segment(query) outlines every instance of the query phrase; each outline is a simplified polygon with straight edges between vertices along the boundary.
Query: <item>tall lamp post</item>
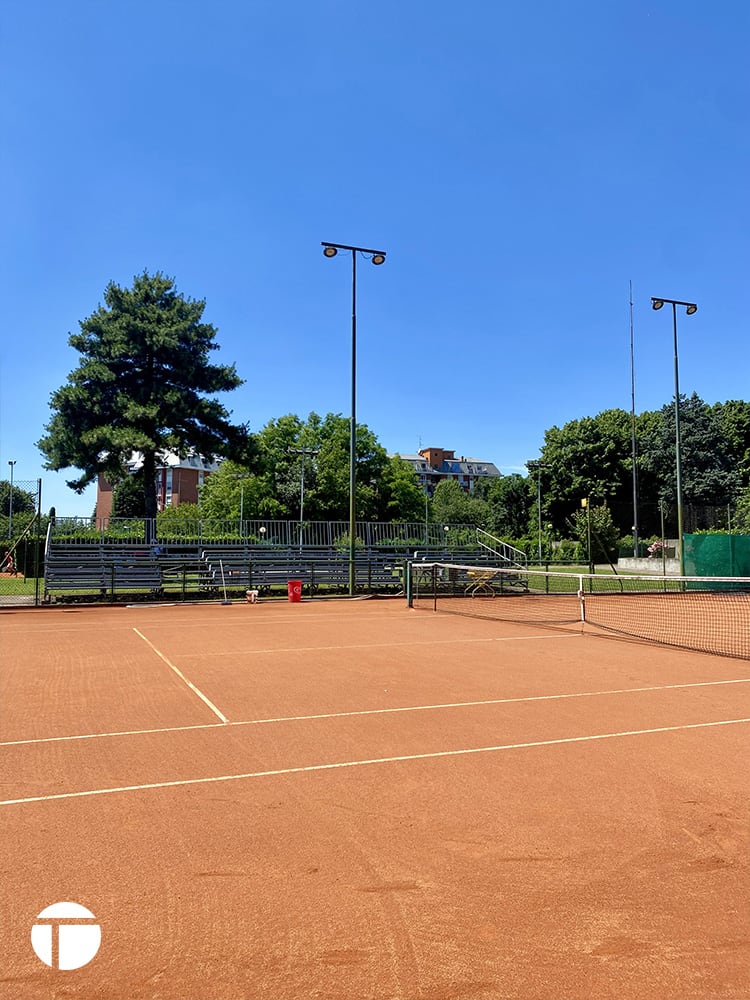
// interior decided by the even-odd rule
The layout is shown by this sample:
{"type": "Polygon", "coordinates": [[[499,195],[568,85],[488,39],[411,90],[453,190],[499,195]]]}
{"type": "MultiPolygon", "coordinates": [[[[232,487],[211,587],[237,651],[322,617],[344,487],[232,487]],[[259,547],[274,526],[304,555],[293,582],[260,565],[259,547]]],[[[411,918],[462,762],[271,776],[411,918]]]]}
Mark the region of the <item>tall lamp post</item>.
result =
{"type": "Polygon", "coordinates": [[[632,531],[633,535],[633,558],[639,558],[639,528],[638,505],[638,477],[637,454],[635,397],[634,333],[633,318],[632,280],[629,287],[630,333],[630,363],[631,385],[631,439],[632,473],[633,519],[632,531]]]}
{"type": "Polygon", "coordinates": [[[303,544],[304,501],[304,491],[306,455],[314,456],[320,453],[320,449],[300,447],[302,448],[293,448],[289,449],[289,453],[301,455],[301,479],[300,502],[300,511],[299,528],[300,532],[299,541],[300,551],[302,550],[303,544]]]}
{"type": "Polygon", "coordinates": [[[659,311],[666,303],[672,305],[673,321],[674,366],[675,392],[675,438],[676,460],[676,490],[677,522],[680,570],[680,576],[685,576],[685,569],[683,535],[682,473],[681,452],[680,410],[678,352],[676,306],[684,306],[688,316],[697,313],[697,304],[683,301],[652,297],[652,308],[659,311]]]}
{"type": "Polygon", "coordinates": [[[8,464],[10,467],[10,481],[9,504],[8,533],[8,539],[10,543],[12,540],[12,528],[13,506],[13,493],[14,471],[14,467],[16,463],[16,460],[9,460],[8,464]]]}
{"type": "Polygon", "coordinates": [[[324,256],[330,258],[335,257],[339,250],[350,251],[352,259],[352,308],[351,331],[352,346],[351,357],[351,416],[350,439],[350,497],[349,552],[349,593],[352,597],[355,592],[355,573],[356,491],[356,262],[358,253],[368,256],[374,265],[380,265],[385,262],[386,252],[353,246],[322,242],[324,256]]]}
{"type": "Polygon", "coordinates": [[[240,488],[241,492],[240,501],[239,525],[240,533],[240,537],[244,539],[244,531],[243,527],[244,521],[244,482],[251,477],[240,474],[233,477],[233,478],[240,481],[240,488]]]}
{"type": "Polygon", "coordinates": [[[541,471],[544,469],[549,469],[550,465],[535,460],[526,463],[528,471],[537,471],[537,496],[538,518],[538,559],[540,566],[542,563],[542,521],[541,498],[541,471]]]}

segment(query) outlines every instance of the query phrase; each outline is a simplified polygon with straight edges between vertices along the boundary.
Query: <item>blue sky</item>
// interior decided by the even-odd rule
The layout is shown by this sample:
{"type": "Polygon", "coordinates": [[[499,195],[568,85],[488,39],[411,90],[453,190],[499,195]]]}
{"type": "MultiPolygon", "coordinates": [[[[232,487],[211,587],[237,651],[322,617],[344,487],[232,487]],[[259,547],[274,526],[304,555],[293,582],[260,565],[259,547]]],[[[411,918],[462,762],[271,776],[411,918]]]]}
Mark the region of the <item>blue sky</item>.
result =
{"type": "Polygon", "coordinates": [[[65,513],[92,513],[93,493],[80,498],[64,485],[65,473],[44,473],[36,444],[49,417],[48,399],[79,361],[66,338],[99,304],[108,281],[128,284],[143,269],[171,274],[184,294],[207,301],[204,318],[218,326],[219,361],[234,362],[246,385],[226,398],[236,420],[256,428],[287,412],[350,412],[350,259],[322,257],[321,240],[385,249],[389,259],[378,269],[363,260],[358,270],[358,414],[389,451],[414,452],[422,443],[493,461],[507,474],[538,455],[546,428],[612,407],[630,408],[628,282],[633,280],[637,411],[667,404],[673,393],[671,316],[650,310],[652,294],[697,301],[698,314],[680,319],[680,387],[711,402],[750,397],[747,284],[750,255],[750,82],[746,52],[750,7],[735,1],[711,7],[693,1],[508,3],[382,0],[378,3],[130,0],[125,4],[6,0],[0,27],[0,179],[3,198],[0,477],[15,459],[15,479],[44,478],[44,505],[65,513]]]}

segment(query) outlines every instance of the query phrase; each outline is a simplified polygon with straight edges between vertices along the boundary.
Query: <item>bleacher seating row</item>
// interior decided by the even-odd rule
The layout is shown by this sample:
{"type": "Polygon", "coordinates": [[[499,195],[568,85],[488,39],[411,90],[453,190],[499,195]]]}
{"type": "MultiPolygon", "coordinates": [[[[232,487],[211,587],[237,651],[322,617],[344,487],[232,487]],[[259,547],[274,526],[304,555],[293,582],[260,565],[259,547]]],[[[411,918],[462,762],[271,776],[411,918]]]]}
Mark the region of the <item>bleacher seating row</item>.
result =
{"type": "MultiPolygon", "coordinates": [[[[117,543],[83,544],[65,542],[51,545],[45,560],[45,601],[51,601],[59,593],[106,596],[131,593],[182,596],[256,589],[263,591],[286,587],[288,580],[301,580],[308,592],[347,587],[349,582],[349,552],[324,548],[282,549],[260,546],[221,544],[206,546],[158,543],[152,545],[117,543]]],[[[396,592],[403,587],[404,564],[408,558],[456,561],[457,553],[386,551],[377,549],[355,552],[355,582],[359,590],[396,592]]],[[[458,554],[461,559],[482,564],[487,554],[474,551],[458,554]]]]}

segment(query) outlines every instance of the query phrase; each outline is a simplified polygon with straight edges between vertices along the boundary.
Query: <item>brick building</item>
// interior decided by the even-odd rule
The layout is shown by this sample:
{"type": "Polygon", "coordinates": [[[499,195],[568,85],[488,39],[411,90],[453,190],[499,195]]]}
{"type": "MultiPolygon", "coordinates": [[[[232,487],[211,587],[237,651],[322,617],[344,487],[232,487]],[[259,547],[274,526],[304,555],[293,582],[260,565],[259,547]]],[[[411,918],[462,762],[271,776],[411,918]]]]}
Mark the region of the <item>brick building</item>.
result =
{"type": "MultiPolygon", "coordinates": [[[[181,460],[176,454],[170,453],[161,459],[157,467],[156,479],[157,485],[157,506],[159,510],[182,503],[198,503],[200,489],[206,477],[219,468],[219,462],[205,460],[195,454],[181,460]]],[[[112,515],[113,487],[101,474],[98,479],[96,509],[98,519],[107,519],[112,515]]],[[[134,454],[127,466],[129,474],[134,474],[143,466],[140,454],[134,454]]]]}
{"type": "Polygon", "coordinates": [[[431,497],[439,481],[454,480],[468,492],[472,492],[479,481],[488,478],[499,478],[501,473],[494,463],[479,459],[463,457],[457,458],[454,451],[435,447],[422,449],[415,455],[400,455],[402,459],[412,465],[423,488],[431,497]]]}

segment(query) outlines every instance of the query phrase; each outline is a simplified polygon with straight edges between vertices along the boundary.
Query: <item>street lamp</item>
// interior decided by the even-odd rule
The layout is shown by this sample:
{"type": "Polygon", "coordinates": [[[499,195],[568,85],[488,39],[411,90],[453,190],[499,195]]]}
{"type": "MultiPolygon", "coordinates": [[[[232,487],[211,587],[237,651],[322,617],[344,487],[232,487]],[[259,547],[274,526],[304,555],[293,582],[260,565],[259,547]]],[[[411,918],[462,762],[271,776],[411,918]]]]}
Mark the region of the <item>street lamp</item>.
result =
{"type": "Polygon", "coordinates": [[[14,471],[14,467],[16,463],[16,460],[9,460],[8,464],[10,467],[10,482],[9,505],[8,536],[9,543],[12,540],[12,528],[13,506],[13,493],[14,471]]]}
{"type": "Polygon", "coordinates": [[[537,471],[537,496],[538,518],[538,554],[539,564],[542,565],[542,521],[541,498],[541,471],[544,469],[549,469],[550,465],[535,460],[525,463],[529,471],[537,471]]]}
{"type": "Polygon", "coordinates": [[[351,331],[352,346],[351,363],[351,416],[350,439],[350,508],[349,541],[349,593],[352,597],[355,592],[355,547],[356,513],[355,491],[356,487],[356,264],[357,254],[369,255],[369,258],[374,265],[380,265],[385,262],[386,252],[353,246],[322,242],[324,256],[331,258],[335,257],[339,250],[350,251],[352,259],[352,308],[351,331]]]}
{"type": "Polygon", "coordinates": [[[238,477],[240,480],[241,495],[240,500],[240,535],[243,539],[244,537],[244,483],[250,477],[244,476],[238,477]]]}
{"type": "Polygon", "coordinates": [[[288,449],[290,453],[299,454],[302,456],[301,461],[301,480],[300,503],[300,518],[299,523],[300,529],[299,543],[301,552],[303,544],[304,483],[305,479],[305,456],[310,455],[314,456],[320,453],[320,448],[294,448],[288,449]]]}
{"type": "Polygon", "coordinates": [[[680,577],[685,575],[683,531],[681,440],[681,433],[680,429],[678,347],[676,309],[677,305],[684,306],[688,316],[697,313],[697,304],[663,298],[651,298],[653,310],[660,310],[666,302],[672,306],[673,321],[674,365],[675,391],[675,437],[676,459],[676,492],[678,543],[679,547],[680,577]]]}

